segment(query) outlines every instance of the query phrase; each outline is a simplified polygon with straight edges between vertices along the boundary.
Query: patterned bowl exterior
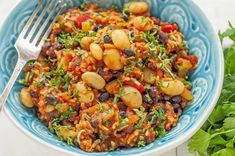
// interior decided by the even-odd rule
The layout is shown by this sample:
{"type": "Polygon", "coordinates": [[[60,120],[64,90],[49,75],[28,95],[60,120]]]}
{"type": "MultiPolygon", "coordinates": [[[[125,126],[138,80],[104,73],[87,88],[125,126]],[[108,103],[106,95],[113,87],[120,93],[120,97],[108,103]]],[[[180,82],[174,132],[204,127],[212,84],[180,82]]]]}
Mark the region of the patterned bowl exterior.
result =
{"type": "MultiPolygon", "coordinates": [[[[190,79],[193,83],[193,93],[195,98],[189,105],[183,113],[176,127],[167,134],[166,136],[143,148],[123,149],[118,151],[102,153],[87,153],[77,148],[71,147],[58,140],[56,136],[49,132],[46,126],[37,118],[33,109],[27,109],[20,104],[19,99],[19,92],[22,86],[16,83],[11,92],[5,106],[5,112],[10,118],[24,133],[40,142],[57,150],[74,155],[125,155],[140,154],[144,155],[152,153],[161,153],[175,147],[190,138],[200,127],[207,118],[213,109],[218,99],[221,89],[223,78],[223,55],[220,43],[210,24],[204,15],[196,5],[190,0],[146,0],[151,8],[151,13],[165,21],[174,22],[178,23],[188,42],[190,53],[195,54],[199,57],[199,63],[197,69],[190,74],[190,79]]],[[[1,30],[0,41],[0,90],[3,90],[14,68],[17,59],[17,55],[14,44],[26,21],[36,6],[38,0],[22,0],[9,16],[1,30]]],[[[113,3],[121,7],[125,0],[99,0],[98,3],[103,7],[111,7],[113,3]]],[[[68,6],[69,7],[77,6],[83,0],[67,0],[68,6]]]]}

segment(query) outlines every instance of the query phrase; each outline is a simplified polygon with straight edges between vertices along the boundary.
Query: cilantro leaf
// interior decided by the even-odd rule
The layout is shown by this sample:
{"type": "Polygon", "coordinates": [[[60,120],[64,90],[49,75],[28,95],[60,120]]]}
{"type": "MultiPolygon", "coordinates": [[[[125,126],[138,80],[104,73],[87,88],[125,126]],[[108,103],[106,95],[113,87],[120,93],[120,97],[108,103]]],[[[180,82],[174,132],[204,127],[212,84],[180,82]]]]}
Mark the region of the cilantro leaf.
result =
{"type": "MultiPolygon", "coordinates": [[[[235,117],[229,117],[225,119],[224,118],[223,128],[226,130],[230,130],[235,129],[235,121],[235,117]]],[[[227,133],[226,132],[226,136],[230,137],[234,137],[235,135],[235,130],[234,131],[227,133]]]]}
{"type": "MultiPolygon", "coordinates": [[[[234,62],[235,58],[235,47],[230,47],[232,48],[228,48],[225,52],[225,74],[234,74],[235,72],[235,67],[234,69],[235,65],[235,60],[234,62]]],[[[235,29],[234,30],[235,32],[235,29]]]]}
{"type": "MultiPolygon", "coordinates": [[[[213,156],[235,156],[235,150],[234,146],[235,140],[235,60],[235,44],[228,48],[224,51],[225,59],[225,71],[224,82],[221,94],[216,106],[209,118],[205,123],[201,129],[194,135],[188,145],[190,151],[199,153],[200,156],[210,155],[213,156]]],[[[226,32],[219,34],[222,42],[225,37],[228,37],[235,42],[235,29],[230,22],[230,28],[226,30],[226,32]]]]}
{"type": "Polygon", "coordinates": [[[198,151],[199,152],[201,156],[205,156],[205,154],[209,145],[211,137],[212,136],[208,133],[200,129],[192,138],[192,139],[188,145],[189,147],[189,151],[192,152],[198,151]]]}
{"type": "Polygon", "coordinates": [[[235,41],[235,29],[232,25],[230,21],[229,24],[229,28],[224,32],[223,33],[219,32],[219,36],[222,43],[223,42],[224,38],[228,37],[232,40],[235,41]]]}
{"type": "Polygon", "coordinates": [[[141,148],[141,147],[145,147],[146,146],[146,142],[142,140],[140,140],[139,142],[138,140],[137,146],[141,148]]]}
{"type": "Polygon", "coordinates": [[[224,148],[226,149],[222,149],[215,153],[210,156],[234,156],[235,154],[235,148],[224,148]]]}

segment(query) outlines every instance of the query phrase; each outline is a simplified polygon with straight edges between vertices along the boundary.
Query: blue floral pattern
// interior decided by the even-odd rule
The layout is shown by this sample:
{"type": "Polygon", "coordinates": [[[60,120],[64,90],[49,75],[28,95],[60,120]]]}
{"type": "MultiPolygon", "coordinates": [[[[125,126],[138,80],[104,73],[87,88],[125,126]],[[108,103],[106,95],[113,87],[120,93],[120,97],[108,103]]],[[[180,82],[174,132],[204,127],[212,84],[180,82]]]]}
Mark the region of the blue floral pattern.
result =
{"type": "MultiPolygon", "coordinates": [[[[19,103],[19,92],[22,86],[16,83],[13,88],[7,101],[7,105],[5,107],[6,112],[18,127],[29,135],[43,143],[62,151],[75,155],[128,155],[154,152],[159,153],[175,147],[190,137],[204,122],[213,108],[218,98],[220,92],[223,79],[223,56],[219,41],[212,29],[208,21],[198,8],[193,3],[191,0],[146,0],[149,4],[153,15],[160,18],[165,21],[178,23],[188,42],[190,53],[196,54],[199,58],[199,63],[197,69],[190,74],[190,79],[193,83],[193,89],[194,99],[189,105],[183,113],[176,127],[168,133],[165,137],[158,139],[153,143],[143,148],[123,149],[118,151],[102,153],[87,153],[77,148],[71,147],[65,143],[58,140],[36,116],[34,109],[27,109],[19,103]]],[[[4,25],[1,31],[0,42],[0,90],[3,90],[14,68],[17,58],[17,54],[14,48],[14,44],[26,21],[36,6],[38,0],[22,0],[10,15],[4,25]]],[[[129,0],[88,0],[92,2],[97,2],[103,7],[109,8],[114,4],[121,8],[124,2],[129,0]]],[[[65,0],[68,8],[79,5],[83,0],[65,0]]]]}

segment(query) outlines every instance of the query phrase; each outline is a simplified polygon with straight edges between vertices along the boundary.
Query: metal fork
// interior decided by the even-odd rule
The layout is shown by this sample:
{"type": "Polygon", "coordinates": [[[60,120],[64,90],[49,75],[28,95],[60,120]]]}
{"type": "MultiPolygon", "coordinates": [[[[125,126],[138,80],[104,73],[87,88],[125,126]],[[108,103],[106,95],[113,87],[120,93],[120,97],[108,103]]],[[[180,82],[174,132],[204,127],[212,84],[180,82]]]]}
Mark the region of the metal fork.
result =
{"type": "Polygon", "coordinates": [[[59,15],[61,11],[65,6],[67,4],[65,4],[61,6],[61,0],[57,1],[52,10],[47,17],[45,21],[43,19],[48,9],[52,3],[52,0],[48,0],[44,9],[40,12],[41,8],[43,5],[44,0],[40,0],[36,8],[27,22],[14,45],[18,54],[18,59],[14,70],[9,81],[6,86],[4,90],[0,96],[0,113],[14,84],[21,71],[28,61],[37,59],[40,53],[42,47],[51,30],[51,26],[54,21],[55,21],[57,16],[59,15]],[[42,22],[44,23],[40,26],[41,21],[42,22]],[[38,18],[37,19],[37,14],[39,14],[38,18]],[[51,19],[54,17],[53,21],[51,19]]]}

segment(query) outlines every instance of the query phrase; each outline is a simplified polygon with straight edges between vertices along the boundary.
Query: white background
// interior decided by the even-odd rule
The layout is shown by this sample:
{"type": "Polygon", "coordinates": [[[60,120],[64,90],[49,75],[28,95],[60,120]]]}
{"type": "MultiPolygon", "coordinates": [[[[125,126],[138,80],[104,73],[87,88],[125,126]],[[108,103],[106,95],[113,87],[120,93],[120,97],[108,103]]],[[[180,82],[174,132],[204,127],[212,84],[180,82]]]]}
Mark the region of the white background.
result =
{"type": "MultiPolygon", "coordinates": [[[[29,138],[16,128],[6,116],[5,114],[0,113],[0,156],[66,156],[66,154],[56,151],[38,143],[30,138],[29,138]]],[[[216,31],[226,29],[228,25],[228,20],[235,24],[235,0],[192,0],[198,4],[207,16],[212,23],[216,31]]],[[[0,27],[9,13],[20,0],[0,0],[0,27]]],[[[162,156],[194,156],[194,154],[189,154],[187,151],[187,144],[185,143],[177,148],[170,151],[161,155],[162,156]]]]}

